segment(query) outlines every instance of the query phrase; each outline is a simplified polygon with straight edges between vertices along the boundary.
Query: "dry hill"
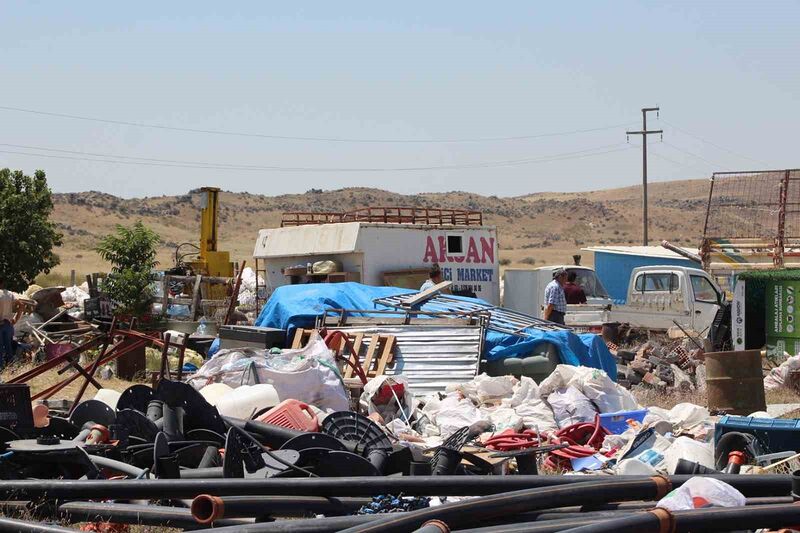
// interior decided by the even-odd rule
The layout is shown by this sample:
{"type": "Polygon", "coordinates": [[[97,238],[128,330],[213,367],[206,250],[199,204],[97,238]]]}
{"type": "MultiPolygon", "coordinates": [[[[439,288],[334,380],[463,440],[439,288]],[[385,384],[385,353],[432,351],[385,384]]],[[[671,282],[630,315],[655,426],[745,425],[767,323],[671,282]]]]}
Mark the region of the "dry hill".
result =
{"type": "MultiPolygon", "coordinates": [[[[376,189],[350,188],[329,191],[311,190],[301,194],[273,196],[226,192],[221,195],[220,228],[221,249],[230,250],[235,260],[250,259],[258,228],[278,226],[283,211],[342,211],[368,206],[395,205],[437,208],[460,208],[483,211],[486,223],[498,226],[501,260],[514,266],[539,265],[556,262],[571,262],[571,255],[584,246],[608,244],[632,245],[641,243],[641,190],[638,186],[625,188],[573,193],[540,193],[519,197],[503,198],[460,192],[403,195],[376,189]]],[[[91,192],[54,194],[55,219],[65,236],[65,245],[58,251],[63,261],[49,281],[63,282],[71,269],[75,269],[79,276],[88,272],[102,271],[108,268],[92,250],[101,236],[112,231],[115,224],[129,224],[139,219],[162,235],[159,258],[163,266],[172,266],[175,246],[183,242],[197,242],[199,235],[199,194],[194,190],[184,195],[123,199],[109,194],[91,192]]],[[[665,238],[683,245],[697,245],[700,239],[709,183],[703,179],[654,184],[650,185],[650,235],[653,242],[665,238]]]]}

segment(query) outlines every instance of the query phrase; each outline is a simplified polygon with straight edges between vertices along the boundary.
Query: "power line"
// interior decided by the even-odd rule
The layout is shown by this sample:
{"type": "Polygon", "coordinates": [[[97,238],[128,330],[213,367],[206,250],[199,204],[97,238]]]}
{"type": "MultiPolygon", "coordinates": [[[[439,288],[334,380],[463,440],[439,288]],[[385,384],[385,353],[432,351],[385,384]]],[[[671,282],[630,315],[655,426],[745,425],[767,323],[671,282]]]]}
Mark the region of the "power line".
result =
{"type": "Polygon", "coordinates": [[[683,153],[702,161],[711,166],[715,168],[721,168],[729,170],[728,167],[718,164],[698,155],[678,147],[666,141],[662,141],[663,144],[675,150],[683,153]]]}
{"type": "Polygon", "coordinates": [[[741,158],[758,163],[767,167],[769,167],[770,163],[746,156],[741,154],[710,141],[688,131],[668,122],[665,120],[661,119],[662,122],[672,128],[698,140],[717,148],[718,149],[724,151],[741,158]]]}
{"type": "Polygon", "coordinates": [[[0,110],[10,111],[69,119],[164,130],[206,134],[286,140],[325,142],[356,143],[463,143],[496,142],[534,139],[569,135],[607,130],[630,125],[631,122],[600,127],[520,136],[476,138],[436,139],[376,139],[296,136],[228,131],[224,130],[202,129],[109,119],[27,109],[8,106],[0,106],[0,110]]]}
{"type": "MultiPolygon", "coordinates": [[[[164,160],[105,154],[101,157],[123,158],[132,160],[124,160],[102,159],[64,155],[31,153],[14,150],[0,150],[0,153],[28,156],[105,163],[162,167],[225,170],[305,172],[393,172],[416,171],[445,170],[513,166],[563,160],[583,158],[627,150],[633,148],[624,143],[609,145],[579,151],[569,152],[538,158],[481,162],[470,164],[418,167],[376,168],[344,168],[296,167],[265,166],[222,164],[198,162],[172,162],[173,160],[164,160]],[[596,151],[611,147],[617,148],[602,151],[596,151]]],[[[95,155],[90,153],[38,147],[27,147],[36,150],[95,155]]],[[[23,146],[17,145],[0,144],[0,146],[23,146]]]]}

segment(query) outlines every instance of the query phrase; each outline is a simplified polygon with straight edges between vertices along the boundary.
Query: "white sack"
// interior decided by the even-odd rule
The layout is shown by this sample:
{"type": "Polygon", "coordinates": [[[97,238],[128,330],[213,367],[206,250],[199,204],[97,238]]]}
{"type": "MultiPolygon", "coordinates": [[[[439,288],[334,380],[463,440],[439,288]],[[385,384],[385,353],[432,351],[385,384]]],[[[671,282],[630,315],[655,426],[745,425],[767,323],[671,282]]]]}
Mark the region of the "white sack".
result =
{"type": "Polygon", "coordinates": [[[555,420],[560,429],[581,422],[592,422],[595,420],[596,412],[594,404],[575,387],[571,386],[564,389],[555,391],[547,397],[547,402],[551,407],[553,411],[555,420]]]}

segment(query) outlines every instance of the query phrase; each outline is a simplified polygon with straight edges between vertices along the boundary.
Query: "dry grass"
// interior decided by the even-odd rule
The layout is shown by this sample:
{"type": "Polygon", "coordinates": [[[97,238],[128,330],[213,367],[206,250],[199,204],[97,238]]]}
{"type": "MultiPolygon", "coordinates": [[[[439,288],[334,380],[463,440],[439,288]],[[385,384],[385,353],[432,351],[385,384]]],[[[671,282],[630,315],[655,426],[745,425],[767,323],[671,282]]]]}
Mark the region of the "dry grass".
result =
{"type": "MultiPolygon", "coordinates": [[[[31,395],[34,395],[56,384],[65,378],[75,374],[75,370],[71,370],[61,375],[58,374],[58,367],[46,372],[30,381],[31,395]]],[[[0,373],[0,378],[3,382],[7,382],[14,377],[33,368],[33,364],[13,364],[3,369],[0,373]]],[[[100,384],[105,388],[116,390],[121,392],[135,383],[113,377],[107,380],[101,379],[98,372],[95,377],[100,384]]],[[[53,398],[64,398],[72,400],[80,389],[83,379],[79,377],[60,391],[53,395],[53,398]]],[[[84,395],[83,399],[87,399],[93,397],[96,390],[94,386],[89,384],[84,395]]]]}
{"type": "MultiPolygon", "coordinates": [[[[639,403],[644,406],[651,406],[669,409],[680,403],[686,402],[703,406],[707,405],[707,397],[705,393],[697,391],[689,392],[682,392],[668,389],[666,391],[638,386],[632,389],[632,393],[639,403]]],[[[785,388],[768,391],[765,391],[766,401],[767,405],[794,403],[800,403],[800,396],[795,390],[785,388]]],[[[783,418],[791,418],[785,415],[783,418]]]]}

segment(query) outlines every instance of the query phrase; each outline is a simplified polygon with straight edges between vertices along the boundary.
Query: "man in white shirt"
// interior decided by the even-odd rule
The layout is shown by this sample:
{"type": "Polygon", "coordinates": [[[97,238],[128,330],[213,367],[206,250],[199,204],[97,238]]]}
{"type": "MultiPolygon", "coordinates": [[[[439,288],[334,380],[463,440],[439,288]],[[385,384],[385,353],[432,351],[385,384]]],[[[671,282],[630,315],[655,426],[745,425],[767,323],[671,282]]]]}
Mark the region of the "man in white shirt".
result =
{"type": "Polygon", "coordinates": [[[442,274],[440,266],[435,263],[431,267],[429,273],[429,279],[426,280],[420,288],[420,292],[424,291],[429,289],[437,284],[442,282],[442,274]]]}
{"type": "Polygon", "coordinates": [[[0,368],[11,362],[13,355],[13,344],[15,315],[20,307],[20,303],[11,291],[6,290],[6,286],[5,279],[0,278],[0,368]]]}
{"type": "Polygon", "coordinates": [[[563,286],[567,280],[567,273],[565,269],[559,268],[553,272],[553,280],[545,287],[545,301],[544,318],[549,321],[564,325],[565,323],[565,314],[567,310],[567,306],[565,292],[563,286]]]}

